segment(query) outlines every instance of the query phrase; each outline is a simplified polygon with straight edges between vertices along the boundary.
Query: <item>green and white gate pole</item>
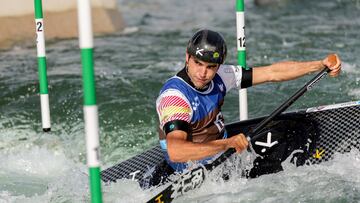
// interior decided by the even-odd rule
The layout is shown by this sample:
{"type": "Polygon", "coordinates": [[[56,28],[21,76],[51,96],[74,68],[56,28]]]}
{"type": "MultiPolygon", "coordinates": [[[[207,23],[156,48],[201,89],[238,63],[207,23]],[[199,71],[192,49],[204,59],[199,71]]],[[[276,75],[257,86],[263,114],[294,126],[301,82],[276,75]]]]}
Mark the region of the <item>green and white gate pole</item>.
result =
{"type": "Polygon", "coordinates": [[[93,52],[93,35],[92,30],[91,9],[90,0],[77,0],[78,12],[79,40],[81,51],[83,85],[84,97],[84,109],[85,131],[86,138],[87,160],[87,164],[89,168],[90,192],[92,203],[102,203],[102,196],[100,176],[99,147],[99,138],[98,115],[98,111],[96,103],[96,97],[94,73],[93,52]]]}
{"type": "MultiPolygon", "coordinates": [[[[245,29],[244,4],[244,0],[236,0],[236,13],[237,35],[237,51],[238,65],[245,69],[247,69],[246,62],[246,54],[245,33],[245,29]]],[[[242,89],[240,90],[239,91],[239,116],[240,120],[247,120],[248,118],[248,110],[247,93],[247,89],[242,89]]]]}
{"type": "Polygon", "coordinates": [[[45,46],[44,27],[42,7],[42,0],[34,0],[35,14],[35,20],[37,39],[37,49],[38,67],[39,79],[40,93],[41,109],[42,127],[44,132],[47,132],[51,130],[50,118],[49,97],[48,93],[47,70],[46,55],[45,46]]]}

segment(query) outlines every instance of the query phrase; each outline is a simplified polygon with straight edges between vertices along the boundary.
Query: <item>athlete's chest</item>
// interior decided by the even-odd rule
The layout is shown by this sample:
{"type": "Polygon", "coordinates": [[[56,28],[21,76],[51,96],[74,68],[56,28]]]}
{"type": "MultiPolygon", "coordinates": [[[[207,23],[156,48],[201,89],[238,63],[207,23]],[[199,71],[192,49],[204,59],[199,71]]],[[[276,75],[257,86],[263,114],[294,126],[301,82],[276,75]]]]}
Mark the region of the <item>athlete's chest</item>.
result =
{"type": "Polygon", "coordinates": [[[214,89],[206,94],[197,92],[198,91],[191,91],[188,95],[188,99],[193,112],[192,121],[195,121],[200,120],[206,117],[215,111],[219,111],[223,103],[224,97],[224,92],[222,92],[220,88],[214,88],[214,89]]]}

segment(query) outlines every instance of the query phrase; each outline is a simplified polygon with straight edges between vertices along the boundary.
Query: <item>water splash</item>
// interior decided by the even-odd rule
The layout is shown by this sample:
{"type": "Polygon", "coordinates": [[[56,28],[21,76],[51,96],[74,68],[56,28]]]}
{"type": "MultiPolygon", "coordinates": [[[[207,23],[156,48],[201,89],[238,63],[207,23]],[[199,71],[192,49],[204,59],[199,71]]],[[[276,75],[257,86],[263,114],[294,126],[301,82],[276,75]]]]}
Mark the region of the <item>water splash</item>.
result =
{"type": "Polygon", "coordinates": [[[295,167],[292,163],[288,162],[283,163],[285,170],[275,174],[264,175],[254,179],[248,179],[236,177],[232,178],[227,181],[213,181],[208,179],[201,188],[175,200],[175,202],[254,202],[275,202],[323,202],[325,198],[329,202],[360,202],[360,174],[355,172],[360,170],[360,151],[357,149],[352,149],[350,153],[342,154],[336,154],[333,160],[317,165],[295,167]]]}

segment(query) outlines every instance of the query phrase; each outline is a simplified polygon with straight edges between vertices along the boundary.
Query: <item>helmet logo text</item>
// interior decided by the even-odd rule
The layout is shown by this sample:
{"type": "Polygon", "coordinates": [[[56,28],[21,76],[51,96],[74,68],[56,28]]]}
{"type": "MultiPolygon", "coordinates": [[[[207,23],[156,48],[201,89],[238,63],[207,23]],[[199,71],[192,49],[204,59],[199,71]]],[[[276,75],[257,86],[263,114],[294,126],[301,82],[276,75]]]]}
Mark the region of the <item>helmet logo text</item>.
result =
{"type": "Polygon", "coordinates": [[[203,53],[201,53],[205,50],[203,49],[201,49],[197,48],[196,55],[197,55],[203,56],[203,53]]]}

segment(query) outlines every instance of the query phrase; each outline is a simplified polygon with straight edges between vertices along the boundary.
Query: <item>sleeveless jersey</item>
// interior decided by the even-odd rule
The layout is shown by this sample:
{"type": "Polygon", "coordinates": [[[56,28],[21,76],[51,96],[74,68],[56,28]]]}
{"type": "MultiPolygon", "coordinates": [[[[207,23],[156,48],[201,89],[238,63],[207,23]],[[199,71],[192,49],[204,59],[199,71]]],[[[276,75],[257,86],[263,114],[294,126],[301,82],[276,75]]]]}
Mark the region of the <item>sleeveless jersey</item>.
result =
{"type": "Polygon", "coordinates": [[[161,147],[165,152],[166,161],[178,171],[179,166],[175,166],[176,164],[171,162],[168,157],[166,142],[166,136],[163,130],[164,125],[168,122],[176,120],[181,120],[190,123],[191,132],[188,136],[186,140],[198,143],[203,143],[222,138],[227,135],[224,130],[224,119],[221,113],[221,107],[223,103],[226,92],[235,87],[240,88],[243,75],[243,69],[240,67],[229,65],[221,65],[213,80],[209,83],[208,88],[204,91],[199,91],[193,87],[181,77],[175,76],[169,79],[164,85],[160,91],[160,94],[156,102],[157,111],[160,123],[159,130],[159,136],[161,147]]]}

